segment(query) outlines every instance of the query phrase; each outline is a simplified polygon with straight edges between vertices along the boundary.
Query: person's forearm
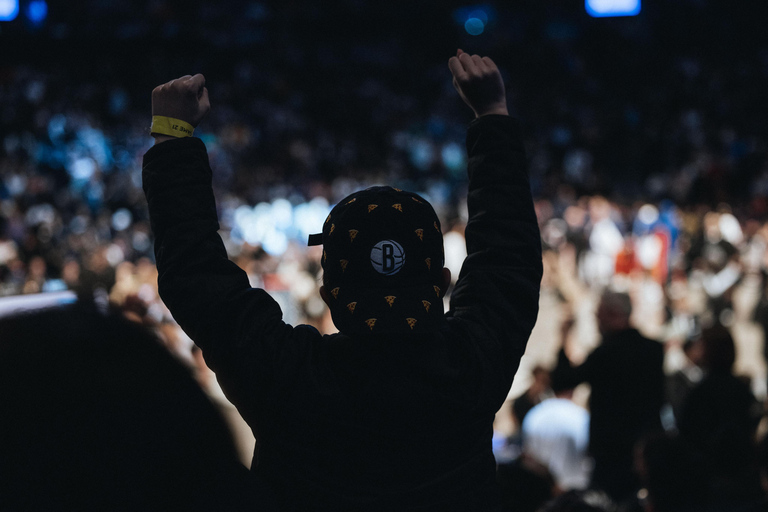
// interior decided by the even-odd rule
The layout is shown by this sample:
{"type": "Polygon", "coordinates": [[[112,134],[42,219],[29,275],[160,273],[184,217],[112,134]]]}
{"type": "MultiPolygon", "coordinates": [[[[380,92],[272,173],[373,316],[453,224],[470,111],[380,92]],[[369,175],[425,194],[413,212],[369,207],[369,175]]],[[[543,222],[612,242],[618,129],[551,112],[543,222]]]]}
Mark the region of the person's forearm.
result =
{"type": "Polygon", "coordinates": [[[243,290],[249,287],[247,278],[243,272],[228,260],[226,252],[218,234],[219,227],[211,182],[212,177],[204,145],[198,138],[183,138],[156,145],[145,154],[143,166],[143,185],[147,200],[152,230],[155,237],[155,253],[159,276],[159,292],[176,319],[196,343],[205,345],[208,338],[207,316],[201,312],[211,312],[236,290],[243,290]]]}
{"type": "Polygon", "coordinates": [[[470,126],[467,137],[469,186],[467,202],[469,217],[465,233],[468,254],[451,298],[451,315],[484,325],[488,330],[489,347],[495,357],[504,358],[504,370],[510,379],[516,370],[538,313],[539,289],[542,272],[541,243],[529,185],[521,135],[517,121],[508,117],[486,115],[474,120],[470,126]],[[491,344],[497,344],[497,348],[490,348],[491,344]]]}
{"type": "Polygon", "coordinates": [[[561,348],[558,353],[556,365],[551,373],[553,377],[557,379],[562,387],[572,389],[581,383],[580,377],[571,363],[565,352],[565,350],[561,348]]]}
{"type": "MultiPolygon", "coordinates": [[[[221,375],[231,376],[242,370],[244,358],[259,358],[271,362],[270,343],[279,343],[291,330],[283,323],[281,309],[265,290],[251,288],[246,272],[230,261],[220,235],[216,204],[212,184],[212,173],[205,146],[201,140],[191,135],[210,108],[204,76],[188,75],[156,87],[152,94],[152,132],[156,143],[144,155],[142,176],[152,231],[155,237],[155,255],[158,272],[158,288],[161,297],[181,327],[202,350],[207,365],[221,375]]],[[[268,378],[267,371],[257,378],[268,378]]],[[[255,377],[251,366],[249,378],[255,377]]]]}
{"type": "Polygon", "coordinates": [[[468,130],[467,147],[469,159],[468,168],[469,181],[468,198],[469,220],[467,228],[467,253],[492,259],[495,265],[531,270],[529,277],[538,284],[542,268],[540,236],[531,193],[519,124],[516,120],[509,118],[494,118],[483,116],[474,121],[468,130]]]}

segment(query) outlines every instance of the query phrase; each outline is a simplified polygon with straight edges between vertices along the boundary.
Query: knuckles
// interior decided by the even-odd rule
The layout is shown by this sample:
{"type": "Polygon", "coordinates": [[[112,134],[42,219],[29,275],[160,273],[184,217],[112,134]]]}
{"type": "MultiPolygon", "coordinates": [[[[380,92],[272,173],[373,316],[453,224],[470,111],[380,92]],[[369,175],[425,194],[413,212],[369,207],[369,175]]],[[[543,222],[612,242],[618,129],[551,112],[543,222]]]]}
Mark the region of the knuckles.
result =
{"type": "Polygon", "coordinates": [[[192,86],[180,82],[176,79],[156,87],[152,90],[152,98],[167,96],[196,94],[196,92],[192,86]]]}

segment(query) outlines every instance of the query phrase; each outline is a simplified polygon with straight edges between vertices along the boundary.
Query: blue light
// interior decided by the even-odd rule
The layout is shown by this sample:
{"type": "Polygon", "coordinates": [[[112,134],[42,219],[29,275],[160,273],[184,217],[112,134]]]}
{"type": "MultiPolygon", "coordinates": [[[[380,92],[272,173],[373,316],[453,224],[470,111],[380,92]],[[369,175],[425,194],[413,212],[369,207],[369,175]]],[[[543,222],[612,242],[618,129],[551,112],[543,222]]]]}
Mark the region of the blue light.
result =
{"type": "Polygon", "coordinates": [[[32,0],[28,5],[26,11],[26,15],[29,20],[35,25],[39,25],[43,23],[47,17],[48,11],[48,6],[45,0],[32,0]]]}
{"type": "Polygon", "coordinates": [[[489,4],[476,4],[457,8],[453,13],[453,19],[459,26],[463,26],[468,34],[475,36],[482,34],[489,25],[494,22],[496,15],[496,9],[489,4]]]}
{"type": "Polygon", "coordinates": [[[0,21],[10,21],[14,20],[17,16],[19,11],[19,4],[18,0],[0,0],[0,21]]]}
{"type": "Polygon", "coordinates": [[[593,17],[607,17],[630,16],[634,16],[639,14],[641,10],[641,0],[585,0],[585,7],[588,14],[593,17]]]}
{"type": "Polygon", "coordinates": [[[466,166],[465,150],[458,142],[451,142],[445,145],[444,145],[441,151],[441,156],[443,164],[451,173],[453,175],[458,175],[458,172],[463,171],[466,166]]]}
{"type": "Polygon", "coordinates": [[[413,141],[409,149],[411,163],[420,170],[425,171],[429,169],[434,160],[434,149],[430,141],[424,138],[420,138],[413,141]]]}
{"type": "Polygon", "coordinates": [[[488,14],[483,8],[479,8],[473,10],[468,14],[467,19],[476,18],[480,20],[484,25],[487,24],[489,19],[488,14]]]}
{"type": "Polygon", "coordinates": [[[464,25],[466,31],[471,35],[476,36],[482,34],[485,28],[485,25],[481,19],[477,18],[469,18],[464,25]]]}

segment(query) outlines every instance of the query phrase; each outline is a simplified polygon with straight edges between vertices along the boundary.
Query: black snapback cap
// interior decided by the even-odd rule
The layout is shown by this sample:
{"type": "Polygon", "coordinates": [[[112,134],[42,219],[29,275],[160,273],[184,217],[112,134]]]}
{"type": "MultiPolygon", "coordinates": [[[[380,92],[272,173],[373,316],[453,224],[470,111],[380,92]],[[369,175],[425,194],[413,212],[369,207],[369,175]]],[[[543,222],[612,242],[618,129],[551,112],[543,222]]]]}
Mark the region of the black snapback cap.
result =
{"type": "Polygon", "coordinates": [[[322,265],[334,323],[342,333],[353,334],[382,333],[408,333],[433,328],[443,319],[442,289],[444,257],[442,231],[438,217],[429,202],[417,194],[390,187],[378,186],[356,192],[341,200],[332,210],[324,224],[322,233],[309,236],[309,245],[323,245],[322,265]]]}

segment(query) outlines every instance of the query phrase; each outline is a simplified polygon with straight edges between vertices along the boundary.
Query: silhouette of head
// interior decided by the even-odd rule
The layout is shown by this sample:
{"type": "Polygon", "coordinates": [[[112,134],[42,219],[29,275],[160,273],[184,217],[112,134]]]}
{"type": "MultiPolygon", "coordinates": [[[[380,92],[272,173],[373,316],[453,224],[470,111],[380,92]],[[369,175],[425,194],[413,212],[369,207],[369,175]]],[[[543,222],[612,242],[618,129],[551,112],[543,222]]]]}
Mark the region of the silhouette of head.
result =
{"type": "Polygon", "coordinates": [[[627,293],[619,292],[608,290],[603,293],[596,313],[599,332],[603,335],[606,335],[626,329],[630,327],[630,318],[632,311],[631,299],[627,293]]]}
{"type": "Polygon", "coordinates": [[[730,373],[735,362],[736,353],[734,341],[728,329],[718,324],[711,327],[703,329],[700,342],[702,346],[702,365],[708,370],[712,372],[723,373],[730,373]]]}
{"type": "Polygon", "coordinates": [[[446,285],[442,234],[439,221],[431,205],[424,199],[416,194],[389,187],[371,187],[344,198],[333,208],[324,225],[322,234],[310,236],[310,245],[323,245],[322,266],[324,270],[324,286],[321,292],[330,309],[335,324],[343,333],[354,334],[417,332],[435,325],[443,315],[442,299],[446,285]]]}
{"type": "Polygon", "coordinates": [[[647,436],[639,444],[635,454],[636,460],[635,465],[643,485],[647,492],[647,497],[655,512],[693,512],[705,509],[706,485],[706,475],[690,446],[680,437],[664,433],[647,436]]]}

